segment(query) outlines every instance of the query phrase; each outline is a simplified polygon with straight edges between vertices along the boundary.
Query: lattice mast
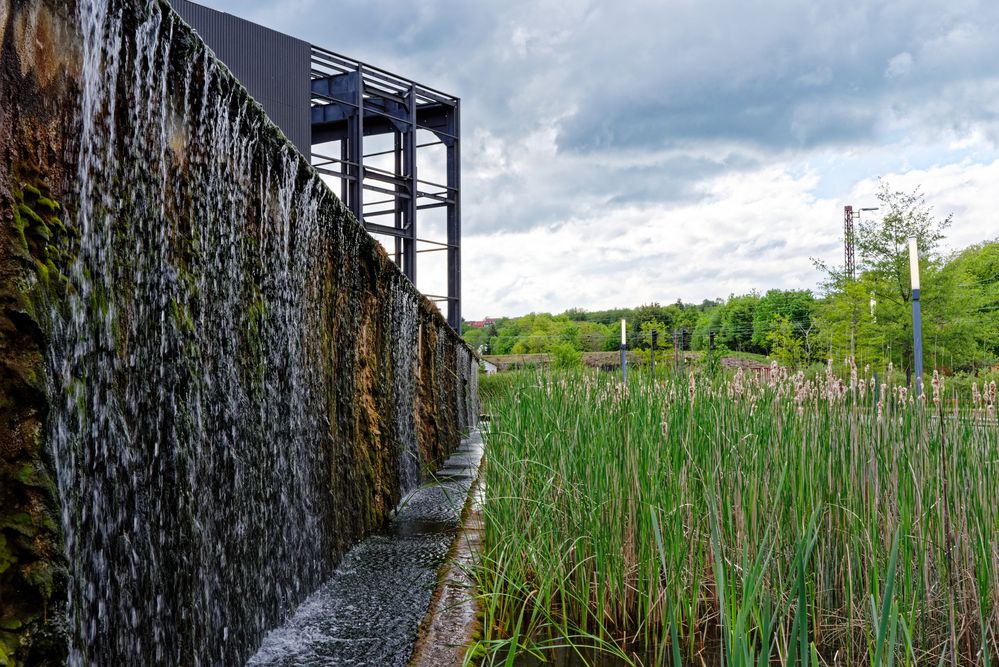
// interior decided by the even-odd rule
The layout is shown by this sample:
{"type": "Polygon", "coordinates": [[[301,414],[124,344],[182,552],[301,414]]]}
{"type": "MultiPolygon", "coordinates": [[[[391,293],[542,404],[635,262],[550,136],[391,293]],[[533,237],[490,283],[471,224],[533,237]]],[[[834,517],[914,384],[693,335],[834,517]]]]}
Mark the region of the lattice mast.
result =
{"type": "Polygon", "coordinates": [[[844,267],[845,273],[851,280],[856,278],[855,251],[855,238],[854,215],[853,207],[847,204],[844,208],[844,267]]]}
{"type": "MultiPolygon", "coordinates": [[[[844,209],[844,271],[846,276],[852,283],[856,278],[854,210],[852,206],[846,205],[844,209]]],[[[855,340],[858,316],[856,304],[853,305],[850,332],[850,355],[851,359],[855,358],[855,340]]]]}

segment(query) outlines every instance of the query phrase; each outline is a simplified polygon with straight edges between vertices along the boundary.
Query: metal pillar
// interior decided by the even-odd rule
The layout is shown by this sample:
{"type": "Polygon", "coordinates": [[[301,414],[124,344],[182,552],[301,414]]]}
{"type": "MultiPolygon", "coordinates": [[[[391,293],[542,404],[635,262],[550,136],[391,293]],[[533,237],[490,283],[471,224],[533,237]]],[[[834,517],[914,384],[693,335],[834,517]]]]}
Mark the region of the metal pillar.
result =
{"type": "MultiPolygon", "coordinates": [[[[395,187],[394,210],[393,216],[395,228],[400,229],[404,227],[403,218],[403,213],[404,197],[405,191],[402,185],[396,183],[395,187]]],[[[403,134],[397,131],[393,133],[393,149],[394,173],[402,173],[403,149],[403,134]]],[[[402,240],[399,236],[393,239],[394,248],[393,257],[396,266],[401,267],[403,263],[402,252],[402,240]]]]}
{"type": "Polygon", "coordinates": [[[461,283],[461,269],[460,246],[461,240],[460,217],[460,145],[458,137],[460,136],[460,102],[456,102],[453,112],[448,116],[447,133],[451,137],[446,141],[447,151],[447,182],[446,186],[447,210],[447,265],[448,283],[447,287],[448,309],[448,321],[452,327],[461,334],[461,310],[460,305],[461,283]]]}
{"type": "Polygon", "coordinates": [[[621,367],[622,383],[627,383],[627,358],[626,335],[626,321],[622,318],[621,325],[620,359],[621,367]]]}
{"type": "Polygon", "coordinates": [[[365,111],[364,104],[364,94],[363,65],[357,64],[356,75],[352,77],[352,87],[354,110],[348,121],[348,135],[347,142],[348,148],[349,200],[348,205],[359,222],[364,223],[364,215],[363,188],[365,176],[363,154],[364,118],[365,111]]]}
{"type": "Polygon", "coordinates": [[[417,132],[417,101],[415,85],[410,85],[406,100],[408,125],[402,135],[402,170],[398,172],[405,182],[404,190],[406,195],[403,201],[396,203],[403,207],[402,223],[398,226],[402,241],[402,267],[405,274],[415,285],[417,278],[416,248],[417,220],[417,204],[418,190],[416,138],[417,132]]]}
{"type": "Polygon", "coordinates": [[[350,190],[349,186],[350,182],[349,174],[350,170],[349,149],[347,140],[340,141],[340,158],[341,168],[345,176],[340,180],[341,190],[341,201],[350,209],[350,190]]]}
{"type": "Polygon", "coordinates": [[[922,351],[921,318],[920,293],[920,289],[912,289],[912,311],[914,335],[914,368],[915,378],[914,385],[917,398],[923,394],[923,374],[922,351]]]}
{"type": "Polygon", "coordinates": [[[922,333],[921,328],[920,284],[917,243],[916,238],[909,238],[910,277],[911,283],[914,348],[914,366],[915,376],[914,381],[915,393],[918,398],[923,395],[922,333]]]}

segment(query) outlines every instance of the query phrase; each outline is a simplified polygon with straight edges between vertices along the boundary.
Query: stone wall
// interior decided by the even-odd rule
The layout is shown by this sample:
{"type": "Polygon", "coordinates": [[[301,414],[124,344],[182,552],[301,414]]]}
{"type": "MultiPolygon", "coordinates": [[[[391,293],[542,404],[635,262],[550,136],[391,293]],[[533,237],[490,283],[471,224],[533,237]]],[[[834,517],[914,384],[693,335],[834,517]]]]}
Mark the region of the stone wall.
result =
{"type": "Polygon", "coordinates": [[[246,659],[262,636],[325,578],[351,543],[380,523],[427,466],[434,466],[477,418],[475,359],[432,304],[413,288],[225,69],[165,3],[143,0],[96,1],[0,0],[0,487],[0,664],[234,664],[246,659]]]}

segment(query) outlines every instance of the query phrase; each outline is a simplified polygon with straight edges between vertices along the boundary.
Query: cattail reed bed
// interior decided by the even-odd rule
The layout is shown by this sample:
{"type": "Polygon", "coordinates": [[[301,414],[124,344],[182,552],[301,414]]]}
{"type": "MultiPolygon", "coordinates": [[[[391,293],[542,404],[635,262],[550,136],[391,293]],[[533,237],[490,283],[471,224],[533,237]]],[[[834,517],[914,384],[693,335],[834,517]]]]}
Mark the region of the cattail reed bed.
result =
{"type": "Polygon", "coordinates": [[[719,383],[697,375],[654,379],[637,375],[625,386],[615,375],[591,373],[520,374],[505,378],[489,402],[492,419],[486,438],[485,548],[478,571],[485,620],[483,637],[473,652],[488,664],[524,652],[543,653],[556,647],[594,647],[643,664],[996,665],[999,642],[999,431],[994,384],[960,401],[937,377],[921,399],[899,386],[880,387],[855,369],[845,380],[828,373],[813,381],[774,366],[767,375],[737,375],[719,383]]]}

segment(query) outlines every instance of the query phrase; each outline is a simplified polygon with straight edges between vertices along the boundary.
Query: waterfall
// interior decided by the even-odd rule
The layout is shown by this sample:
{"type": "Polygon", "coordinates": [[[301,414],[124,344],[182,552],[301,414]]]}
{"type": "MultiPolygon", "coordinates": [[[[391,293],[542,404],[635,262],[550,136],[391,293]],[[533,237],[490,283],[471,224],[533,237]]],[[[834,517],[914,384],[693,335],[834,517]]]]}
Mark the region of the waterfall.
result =
{"type": "Polygon", "coordinates": [[[396,326],[393,332],[394,408],[396,422],[397,436],[401,446],[399,463],[401,496],[415,489],[420,480],[422,458],[419,451],[415,422],[414,406],[416,402],[417,374],[418,370],[416,354],[419,334],[418,305],[416,299],[404,290],[396,290],[393,308],[396,326]]]}
{"type": "Polygon", "coordinates": [[[70,664],[238,664],[251,654],[266,630],[278,623],[329,575],[343,551],[418,483],[428,449],[421,432],[454,447],[459,431],[474,422],[466,397],[473,358],[396,269],[224,68],[164,3],[148,0],[79,0],[76,16],[82,37],[74,258],[65,269],[72,287],[46,324],[50,415],[46,438],[56,475],[69,579],[66,607],[70,664]],[[432,427],[420,427],[420,400],[435,401],[432,427]],[[436,329],[436,349],[420,348],[421,330],[436,329]],[[463,401],[453,420],[442,403],[463,401]],[[433,364],[424,388],[420,368],[433,364]]]}
{"type": "Polygon", "coordinates": [[[270,623],[327,575],[333,550],[321,486],[332,483],[321,456],[326,404],[314,387],[320,361],[309,331],[319,330],[322,315],[311,276],[327,253],[331,227],[320,218],[313,180],[301,185],[299,159],[286,147],[262,165],[255,122],[219,65],[203,48],[187,64],[186,80],[202,82],[178,95],[169,90],[173,20],[158,3],[148,3],[140,12],[132,50],[122,47],[125,16],[111,3],[93,2],[78,6],[85,46],[79,174],[79,252],[71,273],[76,287],[66,316],[54,319],[51,349],[55,404],[49,434],[62,502],[62,521],[72,580],[67,607],[73,631],[69,664],[125,664],[140,656],[163,664],[236,662],[270,623]]]}

